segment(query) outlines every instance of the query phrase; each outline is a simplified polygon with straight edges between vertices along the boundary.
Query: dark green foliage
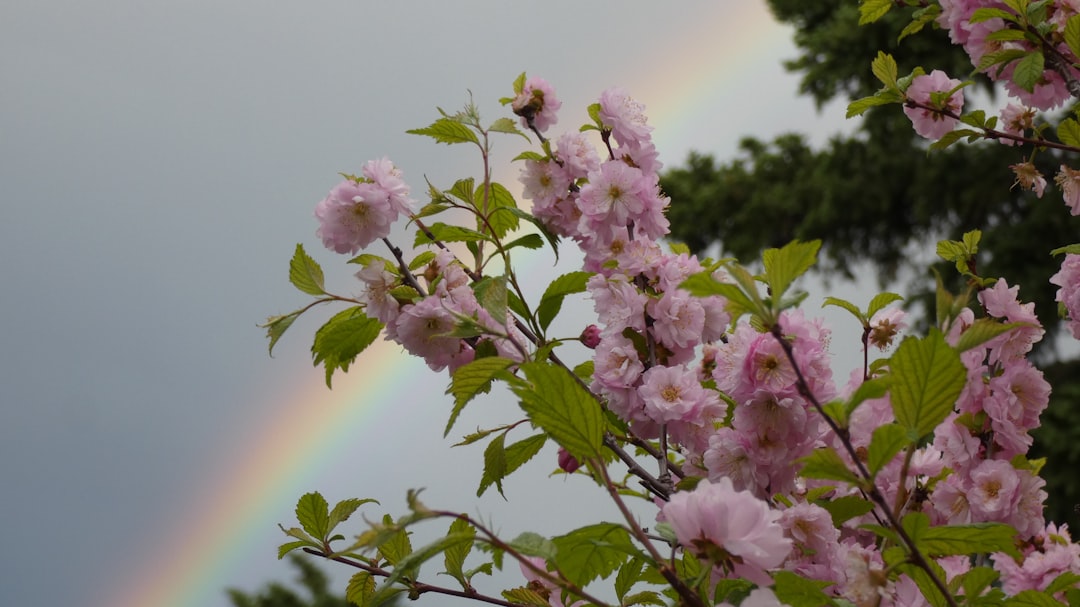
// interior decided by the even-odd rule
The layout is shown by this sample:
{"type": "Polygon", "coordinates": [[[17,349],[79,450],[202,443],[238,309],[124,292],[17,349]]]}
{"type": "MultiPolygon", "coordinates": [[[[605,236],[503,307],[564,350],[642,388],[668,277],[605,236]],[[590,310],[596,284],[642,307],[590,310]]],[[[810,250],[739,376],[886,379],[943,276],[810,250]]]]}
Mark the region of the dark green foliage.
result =
{"type": "MultiPolygon", "coordinates": [[[[1010,286],[1020,284],[1020,300],[1037,302],[1036,312],[1048,331],[1047,344],[1059,329],[1054,286],[1047,281],[1061,263],[1049,250],[1079,240],[1080,218],[1070,216],[1058,190],[1050,186],[1042,199],[1012,186],[1015,178],[1008,165],[1026,161],[1031,150],[986,142],[927,152],[928,142],[917,135],[899,105],[869,108],[854,136],[833,138],[823,149],[812,149],[801,134],[785,134],[768,143],[751,137],[742,140],[738,158],[720,165],[710,155],[692,153],[684,166],[664,174],[660,185],[674,202],[670,210],[672,237],[699,252],[713,244],[747,264],[769,247],[779,247],[793,240],[823,240],[821,266],[827,273],[851,278],[859,263],[872,262],[882,287],[906,270],[916,279],[906,287],[908,306],[921,301],[923,313],[933,319],[934,277],[925,270],[935,241],[942,238],[959,239],[964,232],[977,229],[982,232],[977,271],[980,276],[1006,277],[1010,286]]],[[[858,3],[847,0],[768,0],[777,19],[795,28],[794,39],[801,55],[785,65],[801,76],[800,92],[811,96],[819,106],[837,98],[849,101],[874,94],[882,86],[869,67],[879,50],[895,56],[901,76],[915,68],[942,69],[954,77],[967,78],[973,67],[961,48],[951,44],[946,33],[931,26],[898,42],[898,35],[910,19],[910,9],[894,8],[882,20],[867,26],[858,26],[858,3]]],[[[1077,523],[1073,505],[1080,502],[1080,484],[1074,477],[1080,458],[1080,368],[1069,362],[1070,373],[1058,373],[1051,379],[1055,392],[1042,429],[1035,451],[1047,456],[1048,519],[1077,523]]],[[[1063,160],[1055,151],[1043,151],[1036,160],[1041,172],[1052,177],[1063,160]]],[[[960,292],[965,286],[951,263],[938,266],[951,291],[960,292]]],[[[969,108],[973,92],[993,94],[987,82],[976,77],[977,86],[967,88],[969,108]]],[[[1047,364],[1056,357],[1045,345],[1035,359],[1047,364]]]]}
{"type": "Polygon", "coordinates": [[[258,593],[251,594],[232,588],[226,590],[233,607],[352,607],[345,597],[344,588],[336,590],[329,589],[329,580],[326,574],[312,562],[312,557],[306,557],[293,553],[288,558],[298,572],[297,581],[304,592],[300,592],[278,582],[270,582],[258,593]]]}

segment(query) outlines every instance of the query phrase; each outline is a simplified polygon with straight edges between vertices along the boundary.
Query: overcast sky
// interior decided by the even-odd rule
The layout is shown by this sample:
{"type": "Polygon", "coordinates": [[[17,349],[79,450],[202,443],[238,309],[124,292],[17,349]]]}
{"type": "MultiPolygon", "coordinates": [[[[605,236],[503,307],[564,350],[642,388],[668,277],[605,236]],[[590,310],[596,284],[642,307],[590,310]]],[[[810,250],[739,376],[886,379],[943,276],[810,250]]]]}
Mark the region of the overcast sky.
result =
{"type": "MultiPolygon", "coordinates": [[[[476,172],[476,159],[403,132],[432,122],[437,105],[453,111],[471,92],[489,120],[505,113],[497,102],[521,71],[549,79],[565,102],[557,133],[586,121],[584,109],[607,86],[622,85],[647,106],[663,163],[674,167],[694,148],[730,158],[740,135],[800,130],[820,141],[843,125],[843,108],[832,107],[817,115],[810,100],[795,98],[796,77],[784,74],[779,61],[795,56],[789,31],[773,24],[759,0],[600,3],[468,2],[423,3],[198,1],[56,1],[0,3],[0,457],[0,516],[5,528],[0,564],[0,604],[116,606],[116,601],[148,600],[175,607],[225,606],[224,585],[254,590],[267,580],[292,577],[292,569],[276,560],[274,548],[283,539],[273,523],[290,523],[293,503],[302,492],[317,488],[333,498],[374,496],[399,513],[406,487],[428,486],[431,505],[463,509],[496,519],[503,528],[559,533],[539,484],[554,462],[539,462],[529,479],[509,486],[511,502],[472,499],[483,449],[450,449],[441,432],[446,418],[445,376],[427,373],[422,364],[401,362],[387,385],[352,387],[353,407],[370,410],[314,458],[297,452],[294,467],[283,466],[280,487],[264,487],[246,520],[266,524],[260,535],[241,537],[244,520],[233,520],[201,559],[212,573],[182,560],[179,539],[206,533],[217,503],[225,503],[232,477],[239,486],[253,453],[271,444],[270,421],[287,419],[298,406],[332,411],[336,395],[321,388],[307,350],[316,323],[298,323],[270,359],[258,322],[306,303],[287,282],[287,262],[297,241],[324,263],[331,281],[349,290],[349,268],[315,239],[312,209],[344,172],[356,172],[365,160],[387,155],[401,167],[420,198],[425,175],[439,186],[476,172]]],[[[295,444],[279,437],[281,454],[318,440],[297,427],[295,444]]],[[[481,424],[483,408],[462,424],[481,424]]]]}

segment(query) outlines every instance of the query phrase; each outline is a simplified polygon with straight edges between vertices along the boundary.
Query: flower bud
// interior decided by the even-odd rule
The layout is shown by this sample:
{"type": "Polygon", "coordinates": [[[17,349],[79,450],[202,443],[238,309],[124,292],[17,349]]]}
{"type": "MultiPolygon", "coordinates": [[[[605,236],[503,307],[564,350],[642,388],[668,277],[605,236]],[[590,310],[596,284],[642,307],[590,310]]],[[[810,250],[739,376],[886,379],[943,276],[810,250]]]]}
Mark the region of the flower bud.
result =
{"type": "Polygon", "coordinates": [[[600,329],[594,324],[589,324],[582,333],[579,339],[587,348],[594,349],[598,346],[601,340],[600,333],[600,329]]]}
{"type": "Polygon", "coordinates": [[[563,448],[561,446],[558,451],[558,466],[568,474],[575,472],[581,465],[579,461],[563,448]]]}

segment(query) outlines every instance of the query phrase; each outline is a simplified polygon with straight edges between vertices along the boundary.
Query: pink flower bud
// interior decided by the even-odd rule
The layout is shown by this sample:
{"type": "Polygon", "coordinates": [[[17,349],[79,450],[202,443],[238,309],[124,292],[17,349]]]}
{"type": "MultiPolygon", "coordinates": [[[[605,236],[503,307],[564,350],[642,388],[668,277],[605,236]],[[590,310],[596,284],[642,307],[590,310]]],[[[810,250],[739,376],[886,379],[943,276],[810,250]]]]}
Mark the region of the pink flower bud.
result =
{"type": "Polygon", "coordinates": [[[580,339],[587,348],[594,349],[599,345],[601,340],[600,335],[600,329],[594,324],[590,324],[581,334],[580,339]]]}
{"type": "Polygon", "coordinates": [[[579,461],[563,448],[561,446],[558,451],[558,466],[568,474],[575,472],[581,465],[579,461]]]}

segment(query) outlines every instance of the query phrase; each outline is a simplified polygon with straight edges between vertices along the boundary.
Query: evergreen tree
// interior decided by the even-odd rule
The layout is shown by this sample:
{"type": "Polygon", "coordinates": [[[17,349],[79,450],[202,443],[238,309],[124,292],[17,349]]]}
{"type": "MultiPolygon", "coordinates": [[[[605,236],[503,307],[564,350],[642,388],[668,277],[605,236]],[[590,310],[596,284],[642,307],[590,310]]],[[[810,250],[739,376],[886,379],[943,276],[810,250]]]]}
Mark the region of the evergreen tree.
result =
{"type": "Polygon", "coordinates": [[[328,576],[308,558],[292,553],[288,559],[298,571],[298,581],[306,597],[296,590],[278,582],[270,582],[256,594],[251,594],[232,588],[225,590],[234,607],[352,607],[345,597],[344,589],[330,590],[328,576]]]}
{"type": "MultiPolygon", "coordinates": [[[[768,143],[751,137],[742,140],[738,157],[723,165],[707,154],[692,153],[684,166],[668,171],[661,180],[664,191],[679,203],[671,207],[672,237],[699,252],[713,245],[747,263],[765,248],[782,245],[793,239],[822,239],[825,272],[850,278],[858,262],[872,262],[882,287],[907,270],[917,277],[907,292],[922,291],[923,310],[932,313],[934,277],[925,271],[933,241],[943,238],[959,239],[963,231],[981,229],[979,274],[1006,277],[1010,285],[1020,284],[1021,300],[1038,302],[1036,312],[1049,333],[1043,343],[1051,344],[1059,326],[1053,286],[1048,281],[1061,262],[1048,254],[1052,248],[1080,240],[1080,219],[1069,216],[1058,192],[1050,190],[1042,200],[1012,185],[1015,178],[1008,166],[1027,160],[1030,150],[988,142],[928,152],[927,141],[916,135],[907,117],[894,105],[870,109],[853,136],[833,138],[822,150],[812,149],[801,134],[785,134],[768,143]]],[[[911,18],[907,10],[895,9],[877,24],[858,26],[858,3],[848,0],[767,0],[777,19],[794,27],[799,56],[785,66],[801,75],[800,93],[810,95],[819,106],[837,98],[852,100],[873,94],[880,86],[869,67],[879,48],[895,56],[902,75],[919,66],[963,77],[973,71],[969,58],[943,31],[929,27],[898,42],[898,35],[911,18]]],[[[1036,357],[1055,390],[1032,454],[1047,456],[1048,519],[1077,523],[1073,507],[1080,502],[1080,441],[1075,440],[1080,422],[1080,361],[1063,359],[1051,346],[1044,346],[1036,357]]],[[[1036,163],[1044,174],[1055,174],[1060,163],[1077,162],[1050,151],[1040,153],[1036,163]]],[[[941,264],[940,274],[954,293],[964,289],[952,265],[941,264]]],[[[977,89],[992,98],[994,90],[987,80],[976,75],[977,89]]]]}

